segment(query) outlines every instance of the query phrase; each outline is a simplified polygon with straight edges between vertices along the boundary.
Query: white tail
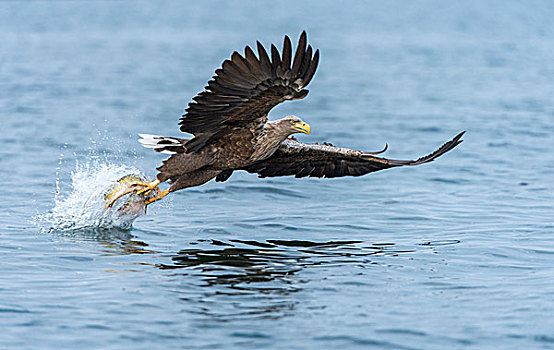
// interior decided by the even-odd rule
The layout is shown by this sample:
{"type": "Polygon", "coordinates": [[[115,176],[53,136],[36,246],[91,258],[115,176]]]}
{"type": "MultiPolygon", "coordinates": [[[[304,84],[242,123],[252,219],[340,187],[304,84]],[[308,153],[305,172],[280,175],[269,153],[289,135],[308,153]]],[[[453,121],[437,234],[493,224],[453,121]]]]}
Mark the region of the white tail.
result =
{"type": "Polygon", "coordinates": [[[138,141],[143,147],[148,148],[152,148],[156,152],[168,154],[172,154],[181,153],[185,151],[183,145],[186,140],[182,140],[177,138],[167,137],[157,135],[143,134],[138,134],[140,138],[138,141]]]}

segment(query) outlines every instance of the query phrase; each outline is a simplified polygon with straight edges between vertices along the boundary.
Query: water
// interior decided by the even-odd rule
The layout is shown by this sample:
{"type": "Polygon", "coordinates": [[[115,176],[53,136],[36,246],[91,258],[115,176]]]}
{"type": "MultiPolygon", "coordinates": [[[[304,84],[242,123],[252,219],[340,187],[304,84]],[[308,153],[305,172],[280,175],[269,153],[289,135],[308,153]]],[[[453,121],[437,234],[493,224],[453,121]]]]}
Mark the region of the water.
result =
{"type": "Polygon", "coordinates": [[[118,199],[108,210],[106,206],[108,193],[118,194],[114,189],[120,179],[130,174],[135,174],[144,179],[139,170],[124,165],[102,164],[97,164],[93,162],[81,166],[78,162],[75,170],[71,174],[72,179],[71,188],[67,196],[63,196],[59,183],[59,173],[54,202],[54,207],[49,212],[35,216],[35,221],[46,231],[54,232],[61,231],[71,231],[85,229],[108,229],[115,228],[125,230],[130,229],[135,219],[146,213],[144,201],[136,195],[127,194],[118,199]]]}
{"type": "MultiPolygon", "coordinates": [[[[3,185],[0,209],[0,349],[70,348],[93,349],[208,348],[271,349],[358,348],[391,349],[550,349],[554,347],[553,177],[554,87],[554,8],[550,2],[378,2],[326,3],[204,2],[200,5],[177,2],[0,2],[0,173],[3,185]],[[137,219],[131,229],[49,229],[36,216],[52,214],[75,193],[75,175],[105,167],[107,176],[124,166],[152,177],[163,158],[136,143],[137,132],[179,136],[177,121],[189,99],[200,90],[222,60],[246,44],[280,42],[284,33],[296,38],[306,28],[310,43],[321,50],[322,60],[307,99],[277,107],[271,115],[297,114],[312,125],[312,135],[300,137],[304,141],[329,141],[347,147],[375,150],[388,143],[387,157],[414,158],[427,153],[460,131],[467,130],[464,144],[435,162],[415,168],[392,169],[363,177],[328,180],[283,178],[259,179],[249,174],[234,174],[226,184],[213,183],[172,194],[137,219]]],[[[66,215],[83,207],[68,205],[66,215]]],[[[86,181],[76,187],[86,192],[86,181]]],[[[89,190],[103,182],[94,180],[89,190]]]]}

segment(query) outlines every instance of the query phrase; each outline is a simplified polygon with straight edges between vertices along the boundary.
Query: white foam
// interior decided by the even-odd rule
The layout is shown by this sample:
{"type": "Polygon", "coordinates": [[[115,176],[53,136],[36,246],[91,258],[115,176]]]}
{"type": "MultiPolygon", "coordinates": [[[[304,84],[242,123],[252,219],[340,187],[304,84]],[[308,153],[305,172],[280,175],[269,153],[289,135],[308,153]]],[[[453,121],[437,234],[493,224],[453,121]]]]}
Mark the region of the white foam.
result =
{"type": "Polygon", "coordinates": [[[77,164],[75,170],[71,174],[71,186],[69,194],[65,195],[58,189],[55,195],[53,208],[48,214],[39,215],[36,219],[44,224],[44,229],[51,230],[72,230],[86,228],[107,228],[130,229],[135,219],[144,213],[144,203],[139,203],[135,206],[136,210],[120,210],[126,200],[118,200],[110,210],[105,209],[105,194],[114,183],[125,175],[132,174],[142,175],[140,171],[133,167],[125,165],[116,165],[108,163],[101,163],[89,162],[83,165],[77,164]]]}

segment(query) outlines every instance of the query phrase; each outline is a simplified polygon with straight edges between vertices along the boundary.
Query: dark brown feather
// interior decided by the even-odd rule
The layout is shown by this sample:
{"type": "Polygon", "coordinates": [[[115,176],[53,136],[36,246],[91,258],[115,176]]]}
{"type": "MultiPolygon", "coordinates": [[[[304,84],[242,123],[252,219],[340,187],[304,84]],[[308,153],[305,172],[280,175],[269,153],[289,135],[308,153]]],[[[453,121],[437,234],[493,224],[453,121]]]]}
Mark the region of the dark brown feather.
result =
{"type": "Polygon", "coordinates": [[[260,67],[261,67],[265,77],[272,77],[273,74],[270,60],[266,51],[260,42],[258,40],[257,45],[258,54],[260,62],[260,67]]]}
{"type": "Polygon", "coordinates": [[[285,68],[285,72],[289,70],[290,70],[291,61],[292,55],[292,46],[290,38],[286,36],[285,35],[283,45],[282,62],[282,66],[284,70],[285,68]]]}
{"type": "Polygon", "coordinates": [[[294,74],[299,72],[299,69],[301,65],[304,58],[306,48],[306,44],[307,40],[305,31],[303,31],[300,37],[297,48],[294,58],[293,65],[291,69],[293,73],[294,74]]]}
{"type": "Polygon", "coordinates": [[[312,58],[312,48],[309,44],[304,57],[304,58],[299,68],[299,76],[304,77],[309,69],[312,58]]]}
{"type": "Polygon", "coordinates": [[[272,66],[275,74],[276,72],[276,71],[281,64],[281,62],[280,55],[278,50],[273,43],[271,46],[271,56],[272,66]]]}
{"type": "Polygon", "coordinates": [[[291,71],[290,69],[292,57],[292,45],[289,37],[286,35],[283,44],[283,50],[281,64],[281,68],[277,70],[277,76],[281,79],[285,81],[289,80],[291,75],[291,71]]]}
{"type": "Polygon", "coordinates": [[[265,77],[261,69],[258,59],[255,54],[250,47],[246,46],[245,49],[245,58],[251,72],[258,81],[263,81],[265,77]]]}
{"type": "Polygon", "coordinates": [[[307,86],[310,83],[314,75],[318,65],[319,59],[319,50],[316,50],[316,51],[313,57],[308,70],[304,76],[304,82],[307,86]]]}

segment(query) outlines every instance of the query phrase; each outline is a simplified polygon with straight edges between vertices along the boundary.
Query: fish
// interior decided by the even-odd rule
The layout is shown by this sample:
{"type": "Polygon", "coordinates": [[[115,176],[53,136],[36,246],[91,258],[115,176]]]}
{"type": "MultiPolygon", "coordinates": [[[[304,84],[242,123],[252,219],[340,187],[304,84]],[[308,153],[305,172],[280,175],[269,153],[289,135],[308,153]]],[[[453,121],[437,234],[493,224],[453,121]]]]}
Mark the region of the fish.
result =
{"type": "Polygon", "coordinates": [[[117,208],[118,214],[128,216],[139,215],[146,212],[146,203],[149,199],[154,198],[159,194],[159,189],[155,188],[145,193],[137,193],[137,191],[143,188],[148,181],[145,177],[139,174],[129,174],[122,177],[118,180],[108,189],[104,195],[104,201],[109,202],[116,198],[118,198],[130,194],[129,196],[121,199],[124,200],[123,204],[117,208]]]}

